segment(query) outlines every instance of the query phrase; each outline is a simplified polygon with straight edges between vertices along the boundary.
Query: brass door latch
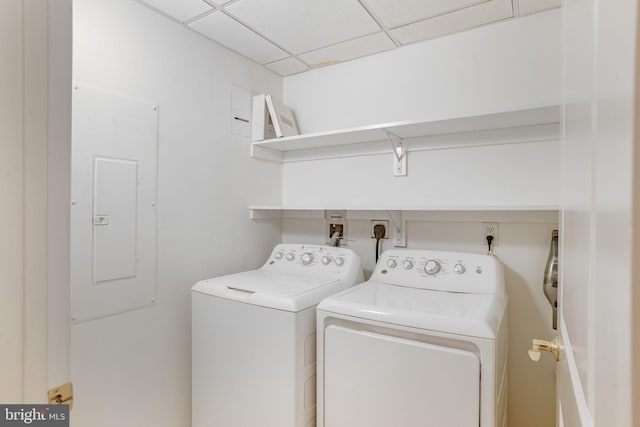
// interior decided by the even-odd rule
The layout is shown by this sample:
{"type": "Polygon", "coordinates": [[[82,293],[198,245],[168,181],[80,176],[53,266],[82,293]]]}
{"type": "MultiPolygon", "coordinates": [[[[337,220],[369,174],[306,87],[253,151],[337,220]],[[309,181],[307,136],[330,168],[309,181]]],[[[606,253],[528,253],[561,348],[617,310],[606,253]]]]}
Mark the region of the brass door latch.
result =
{"type": "Polygon", "coordinates": [[[69,410],[71,410],[73,406],[73,386],[71,382],[53,388],[48,391],[48,402],[51,404],[65,404],[69,405],[69,410]]]}
{"type": "Polygon", "coordinates": [[[558,361],[560,360],[560,353],[563,349],[563,347],[559,345],[557,336],[551,341],[541,340],[537,339],[533,339],[532,348],[528,352],[529,356],[531,360],[536,362],[540,360],[542,350],[543,351],[550,352],[555,355],[555,360],[558,361]]]}

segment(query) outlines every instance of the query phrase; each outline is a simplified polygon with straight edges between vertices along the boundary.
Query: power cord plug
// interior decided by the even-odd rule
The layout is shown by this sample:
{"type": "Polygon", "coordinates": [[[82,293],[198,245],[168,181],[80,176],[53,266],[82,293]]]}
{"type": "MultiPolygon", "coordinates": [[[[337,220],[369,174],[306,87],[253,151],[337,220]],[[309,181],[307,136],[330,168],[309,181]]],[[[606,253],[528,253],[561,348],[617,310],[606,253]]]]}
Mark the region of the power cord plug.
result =
{"type": "Polygon", "coordinates": [[[493,239],[494,241],[494,236],[490,235],[489,234],[486,238],[488,246],[488,253],[491,254],[491,249],[493,239]]]}
{"type": "Polygon", "coordinates": [[[379,240],[380,239],[384,238],[384,237],[386,230],[384,225],[382,224],[376,224],[374,227],[373,231],[374,233],[374,237],[379,240]]]}
{"type": "Polygon", "coordinates": [[[386,230],[385,226],[382,224],[376,224],[374,227],[373,232],[374,236],[376,239],[376,255],[375,259],[377,264],[378,261],[380,249],[380,240],[385,237],[386,230]]]}

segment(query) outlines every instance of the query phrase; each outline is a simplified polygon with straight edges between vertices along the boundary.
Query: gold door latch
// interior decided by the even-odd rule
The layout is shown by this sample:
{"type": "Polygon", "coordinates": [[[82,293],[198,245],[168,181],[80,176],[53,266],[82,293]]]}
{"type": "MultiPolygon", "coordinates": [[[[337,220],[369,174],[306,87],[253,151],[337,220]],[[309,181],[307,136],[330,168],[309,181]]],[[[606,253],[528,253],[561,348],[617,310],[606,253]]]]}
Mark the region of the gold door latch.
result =
{"type": "Polygon", "coordinates": [[[63,385],[50,389],[48,392],[48,400],[50,404],[65,404],[69,405],[69,410],[71,410],[73,406],[73,384],[69,382],[63,385]]]}
{"type": "Polygon", "coordinates": [[[542,350],[543,351],[550,352],[555,355],[555,360],[558,361],[560,360],[560,353],[563,349],[563,347],[559,345],[557,336],[551,341],[541,340],[537,339],[533,339],[532,348],[528,352],[529,356],[532,361],[536,362],[540,360],[542,350]]]}

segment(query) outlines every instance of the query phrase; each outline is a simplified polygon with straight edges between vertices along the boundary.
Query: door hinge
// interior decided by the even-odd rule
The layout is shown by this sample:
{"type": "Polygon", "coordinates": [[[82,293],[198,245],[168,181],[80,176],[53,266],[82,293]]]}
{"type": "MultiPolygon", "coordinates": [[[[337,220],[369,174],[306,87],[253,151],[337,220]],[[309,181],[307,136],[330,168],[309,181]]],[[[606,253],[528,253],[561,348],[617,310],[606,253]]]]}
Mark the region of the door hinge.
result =
{"type": "Polygon", "coordinates": [[[69,410],[71,410],[73,406],[73,386],[71,382],[53,388],[48,391],[48,402],[51,404],[65,404],[69,405],[69,410]]]}

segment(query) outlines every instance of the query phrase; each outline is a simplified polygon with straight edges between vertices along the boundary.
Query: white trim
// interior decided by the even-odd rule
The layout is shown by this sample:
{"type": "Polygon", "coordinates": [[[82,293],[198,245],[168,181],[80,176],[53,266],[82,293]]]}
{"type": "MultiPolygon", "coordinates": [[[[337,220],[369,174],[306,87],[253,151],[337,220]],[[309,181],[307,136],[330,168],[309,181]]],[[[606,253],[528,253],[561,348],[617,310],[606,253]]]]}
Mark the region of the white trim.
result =
{"type": "Polygon", "coordinates": [[[580,419],[581,427],[593,427],[594,425],[593,417],[590,411],[586,398],[582,392],[583,388],[577,368],[576,362],[573,353],[571,342],[570,342],[564,318],[560,317],[559,322],[559,329],[562,340],[562,344],[564,348],[561,354],[561,357],[566,357],[568,370],[569,375],[574,393],[575,401],[580,419]],[[575,392],[579,390],[579,394],[575,392]]]}

